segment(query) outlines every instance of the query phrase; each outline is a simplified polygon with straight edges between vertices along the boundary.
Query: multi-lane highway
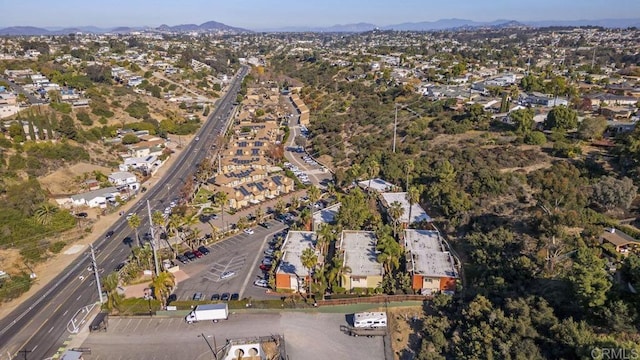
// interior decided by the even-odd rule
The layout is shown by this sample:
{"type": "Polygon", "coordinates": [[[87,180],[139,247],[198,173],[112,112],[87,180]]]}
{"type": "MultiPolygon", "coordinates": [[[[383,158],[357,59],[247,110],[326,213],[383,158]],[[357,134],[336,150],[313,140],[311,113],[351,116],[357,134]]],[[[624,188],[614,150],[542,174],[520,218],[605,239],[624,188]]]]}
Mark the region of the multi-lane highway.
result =
{"type": "MultiPolygon", "coordinates": [[[[0,322],[0,360],[8,355],[15,356],[19,350],[31,351],[28,355],[29,359],[43,359],[54,355],[63,342],[68,337],[67,324],[76,311],[89,304],[97,302],[99,296],[94,277],[87,269],[90,264],[87,257],[81,257],[66,268],[61,274],[0,322]]],[[[131,212],[138,214],[141,220],[140,229],[149,229],[149,221],[145,205],[148,199],[153,210],[161,210],[167,206],[172,199],[176,198],[186,179],[194,174],[197,166],[209,154],[211,147],[226,130],[242,80],[248,71],[248,67],[242,67],[231,82],[226,93],[218,102],[217,106],[196,135],[196,139],[186,146],[167,173],[131,208],[131,212]]],[[[130,249],[122,240],[132,233],[125,218],[121,217],[109,230],[115,233],[107,239],[103,233],[94,244],[97,253],[96,258],[98,268],[105,269],[105,274],[128,257],[130,249]]]]}

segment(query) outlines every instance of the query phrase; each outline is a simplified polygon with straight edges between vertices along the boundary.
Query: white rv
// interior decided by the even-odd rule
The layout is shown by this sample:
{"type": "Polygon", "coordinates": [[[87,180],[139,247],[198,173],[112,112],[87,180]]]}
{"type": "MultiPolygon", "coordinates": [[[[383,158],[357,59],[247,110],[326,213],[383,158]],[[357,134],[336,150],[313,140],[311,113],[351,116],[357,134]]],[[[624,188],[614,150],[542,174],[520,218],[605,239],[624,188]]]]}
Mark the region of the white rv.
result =
{"type": "Polygon", "coordinates": [[[384,312],[365,312],[361,313],[354,313],[354,327],[359,328],[372,328],[387,327],[387,314],[384,312]]]}

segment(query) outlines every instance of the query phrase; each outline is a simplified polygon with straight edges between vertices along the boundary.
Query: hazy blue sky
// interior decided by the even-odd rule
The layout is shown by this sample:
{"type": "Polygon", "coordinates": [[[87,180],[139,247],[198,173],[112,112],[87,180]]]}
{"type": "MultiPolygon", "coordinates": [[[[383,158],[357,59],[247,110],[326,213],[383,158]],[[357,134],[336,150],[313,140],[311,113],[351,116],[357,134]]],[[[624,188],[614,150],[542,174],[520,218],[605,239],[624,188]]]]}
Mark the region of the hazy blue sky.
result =
{"type": "Polygon", "coordinates": [[[264,29],[289,26],[325,26],[361,22],[373,23],[380,26],[405,22],[433,21],[444,18],[460,18],[481,21],[489,21],[498,19],[529,20],[567,20],[640,17],[640,0],[445,0],[271,0],[128,0],[0,0],[0,27],[23,25],[43,27],[96,25],[101,27],[122,26],[157,26],[161,24],[175,25],[189,23],[201,23],[212,20],[235,26],[251,29],[264,29]]]}

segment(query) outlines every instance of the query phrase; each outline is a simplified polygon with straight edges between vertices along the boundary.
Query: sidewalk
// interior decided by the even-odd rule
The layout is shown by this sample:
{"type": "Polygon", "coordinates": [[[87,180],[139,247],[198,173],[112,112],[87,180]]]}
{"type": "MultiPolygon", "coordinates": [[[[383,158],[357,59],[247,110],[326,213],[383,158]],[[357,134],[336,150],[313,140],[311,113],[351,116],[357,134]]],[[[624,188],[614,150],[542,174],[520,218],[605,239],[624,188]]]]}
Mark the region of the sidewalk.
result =
{"type": "MultiPolygon", "coordinates": [[[[137,197],[132,201],[128,202],[117,211],[111,214],[99,217],[92,225],[92,231],[87,236],[76,242],[68,244],[61,252],[53,256],[47,261],[33,266],[33,270],[38,276],[32,285],[31,289],[17,298],[3,304],[0,308],[0,320],[9,314],[25,300],[32,297],[47,284],[58,276],[67,266],[86,254],[86,248],[106,232],[108,228],[121,217],[117,214],[121,211],[127,213],[129,209],[137,203],[141,197],[137,197]],[[74,246],[74,250],[79,246],[83,247],[81,251],[71,251],[64,253],[74,246]]],[[[147,187],[149,190],[153,188],[160,178],[162,178],[175,161],[180,154],[182,150],[174,148],[175,153],[166,161],[165,165],[158,170],[143,186],[147,187]]],[[[186,142],[192,139],[182,139],[186,142]]]]}

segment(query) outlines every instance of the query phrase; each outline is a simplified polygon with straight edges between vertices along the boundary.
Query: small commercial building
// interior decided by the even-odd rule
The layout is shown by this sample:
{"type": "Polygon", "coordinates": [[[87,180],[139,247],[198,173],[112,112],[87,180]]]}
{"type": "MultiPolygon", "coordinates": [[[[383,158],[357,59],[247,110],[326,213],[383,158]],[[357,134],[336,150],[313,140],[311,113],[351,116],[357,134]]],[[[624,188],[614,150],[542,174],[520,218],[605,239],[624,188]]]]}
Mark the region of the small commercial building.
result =
{"type": "Polygon", "coordinates": [[[302,292],[306,291],[306,284],[309,277],[308,269],[303,266],[301,259],[302,252],[306,249],[310,248],[316,251],[317,236],[315,232],[307,231],[289,231],[282,246],[282,256],[275,273],[275,282],[276,290],[290,290],[298,292],[302,292]]]}
{"type": "Polygon", "coordinates": [[[412,279],[412,288],[422,294],[427,295],[439,292],[451,293],[455,291],[456,285],[456,280],[460,277],[455,266],[455,261],[448,248],[440,236],[439,232],[434,230],[422,230],[406,229],[404,239],[408,257],[407,262],[407,269],[412,279]]]}
{"type": "Polygon", "coordinates": [[[377,250],[376,252],[377,238],[374,231],[352,231],[344,230],[341,235],[339,247],[343,254],[343,264],[352,270],[343,274],[341,281],[341,285],[348,291],[358,288],[365,289],[374,289],[380,286],[383,278],[384,272],[382,264],[377,261],[377,250]]]}

